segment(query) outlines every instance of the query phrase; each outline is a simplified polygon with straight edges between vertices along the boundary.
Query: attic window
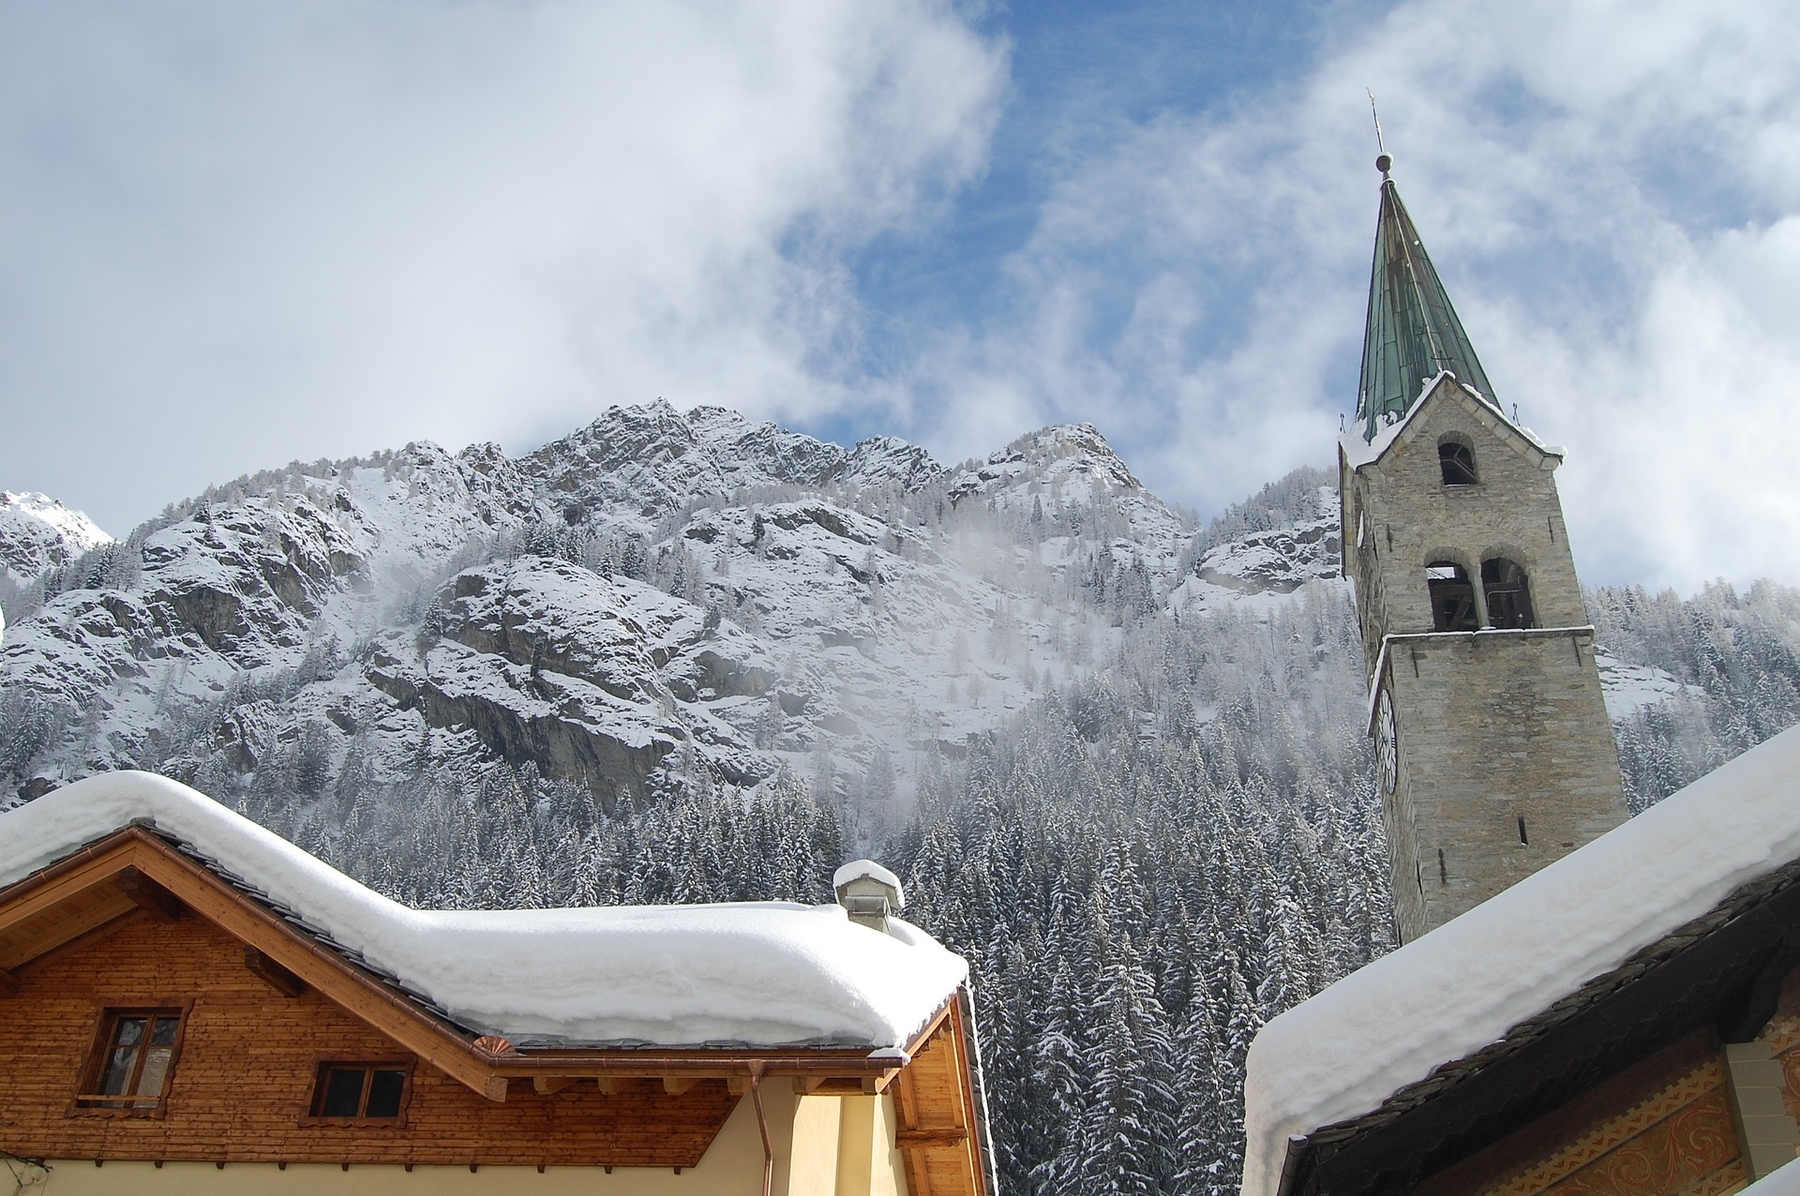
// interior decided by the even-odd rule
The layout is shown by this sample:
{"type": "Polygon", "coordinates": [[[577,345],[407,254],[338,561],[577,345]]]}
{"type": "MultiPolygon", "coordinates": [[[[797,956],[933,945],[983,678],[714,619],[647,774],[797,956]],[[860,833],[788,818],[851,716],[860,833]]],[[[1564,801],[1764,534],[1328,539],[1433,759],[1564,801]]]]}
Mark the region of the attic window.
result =
{"type": "Polygon", "coordinates": [[[106,1011],[75,1105],[82,1110],[122,1112],[137,1115],[160,1115],[166,1101],[181,1041],[184,1010],[180,1008],[114,1009],[106,1011]]]}
{"type": "Polygon", "coordinates": [[[392,1059],[321,1063],[311,1107],[311,1120],[321,1123],[351,1125],[393,1125],[401,1120],[410,1090],[411,1060],[392,1059]]]}
{"type": "Polygon", "coordinates": [[[1490,625],[1496,628],[1521,629],[1533,626],[1534,622],[1527,578],[1523,568],[1509,559],[1496,557],[1483,561],[1481,569],[1483,588],[1490,625]]]}
{"type": "Polygon", "coordinates": [[[1474,589],[1462,567],[1452,562],[1440,561],[1429,564],[1425,570],[1433,616],[1434,631],[1474,631],[1479,627],[1474,604],[1474,589]]]}
{"type": "Polygon", "coordinates": [[[1445,486],[1465,486],[1479,484],[1472,447],[1460,437],[1453,434],[1441,440],[1438,447],[1442,481],[1445,486]]]}

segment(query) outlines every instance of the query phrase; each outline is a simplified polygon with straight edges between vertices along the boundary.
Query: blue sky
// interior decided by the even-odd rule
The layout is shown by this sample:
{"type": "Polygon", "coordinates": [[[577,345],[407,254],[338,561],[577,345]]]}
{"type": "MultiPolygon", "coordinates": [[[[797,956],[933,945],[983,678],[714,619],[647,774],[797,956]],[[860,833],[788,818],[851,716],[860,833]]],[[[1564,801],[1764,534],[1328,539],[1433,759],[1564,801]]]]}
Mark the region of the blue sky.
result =
{"type": "Polygon", "coordinates": [[[898,433],[955,462],[1051,421],[1092,420],[1163,497],[1209,514],[1299,463],[1325,464],[1354,386],[1377,192],[1365,87],[1377,92],[1401,188],[1502,400],[1571,456],[1559,479],[1586,578],[1691,588],[1712,577],[1797,580],[1800,323],[1800,10],[1745,0],[1599,0],[961,5],[912,0],[803,5],[410,2],[208,7],[174,2],[48,6],[0,1],[0,488],[51,492],[120,533],[173,498],[286,459],[346,456],[419,438],[529,449],[620,402],[720,403],[839,440],[898,433]]]}

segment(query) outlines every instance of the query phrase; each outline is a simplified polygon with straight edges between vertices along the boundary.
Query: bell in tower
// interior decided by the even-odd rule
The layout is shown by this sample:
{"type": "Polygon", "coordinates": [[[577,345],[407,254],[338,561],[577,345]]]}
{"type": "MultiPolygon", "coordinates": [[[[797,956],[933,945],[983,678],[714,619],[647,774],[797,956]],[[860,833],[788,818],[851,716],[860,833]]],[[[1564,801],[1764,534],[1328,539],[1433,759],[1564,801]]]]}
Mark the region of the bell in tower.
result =
{"type": "Polygon", "coordinates": [[[1617,756],[1554,477],[1565,456],[1504,414],[1390,176],[1391,158],[1383,152],[1378,223],[1355,425],[1339,438],[1343,570],[1354,580],[1370,690],[1369,717],[1391,856],[1396,917],[1402,942],[1414,939],[1626,820],[1617,756]]]}

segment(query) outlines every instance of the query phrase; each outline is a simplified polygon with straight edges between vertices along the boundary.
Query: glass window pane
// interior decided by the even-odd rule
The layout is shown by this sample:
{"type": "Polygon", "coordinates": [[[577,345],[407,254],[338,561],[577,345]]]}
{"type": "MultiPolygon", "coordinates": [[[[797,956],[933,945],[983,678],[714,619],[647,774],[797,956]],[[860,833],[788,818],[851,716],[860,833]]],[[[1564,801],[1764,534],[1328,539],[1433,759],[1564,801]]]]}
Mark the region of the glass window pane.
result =
{"type": "Polygon", "coordinates": [[[149,1019],[142,1017],[122,1017],[118,1021],[114,1039],[114,1046],[134,1046],[141,1042],[146,1024],[149,1019]]]}
{"type": "Polygon", "coordinates": [[[373,1075],[365,1115],[369,1117],[393,1118],[399,1116],[401,1099],[405,1081],[405,1072],[400,1070],[376,1070],[373,1075]]]}
{"type": "Polygon", "coordinates": [[[360,1115],[363,1089],[366,1072],[359,1068],[332,1068],[327,1072],[326,1089],[320,1115],[328,1117],[355,1117],[360,1115]]]}
{"type": "Polygon", "coordinates": [[[156,1018],[149,1040],[153,1046],[170,1046],[174,1044],[179,1026],[179,1017],[164,1016],[156,1018]]]}
{"type": "Polygon", "coordinates": [[[173,1051],[171,1047],[153,1046],[147,1049],[139,1079],[135,1091],[136,1095],[152,1097],[159,1097],[171,1063],[173,1051]]]}
{"type": "Polygon", "coordinates": [[[137,1055],[136,1047],[120,1047],[110,1051],[105,1069],[100,1084],[99,1093],[105,1095],[124,1095],[137,1055]]]}

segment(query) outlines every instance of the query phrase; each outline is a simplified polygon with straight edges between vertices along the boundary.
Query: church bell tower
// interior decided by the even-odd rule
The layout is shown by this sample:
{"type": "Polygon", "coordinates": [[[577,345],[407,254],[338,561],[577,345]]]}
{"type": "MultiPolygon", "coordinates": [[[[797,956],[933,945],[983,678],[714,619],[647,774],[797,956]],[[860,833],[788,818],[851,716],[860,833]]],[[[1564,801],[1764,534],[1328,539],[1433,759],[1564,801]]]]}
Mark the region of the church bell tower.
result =
{"type": "Polygon", "coordinates": [[[1396,190],[1385,151],[1376,162],[1383,176],[1355,425],[1339,438],[1342,562],[1355,584],[1370,695],[1368,730],[1377,746],[1377,786],[1383,798],[1399,937],[1410,942],[1627,819],[1618,761],[1554,478],[1565,452],[1542,442],[1503,411],[1396,190]]]}

